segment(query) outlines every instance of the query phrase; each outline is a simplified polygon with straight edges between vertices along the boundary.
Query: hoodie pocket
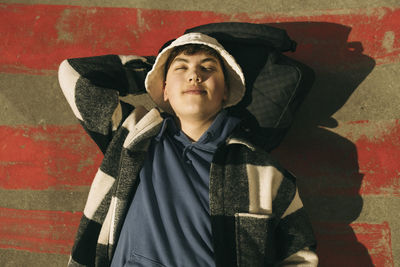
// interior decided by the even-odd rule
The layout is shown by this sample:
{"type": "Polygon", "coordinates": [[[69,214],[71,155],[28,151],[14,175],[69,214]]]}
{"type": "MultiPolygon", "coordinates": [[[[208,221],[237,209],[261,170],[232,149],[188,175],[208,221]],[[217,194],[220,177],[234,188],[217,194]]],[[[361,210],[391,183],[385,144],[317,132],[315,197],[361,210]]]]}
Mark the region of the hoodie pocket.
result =
{"type": "Polygon", "coordinates": [[[275,254],[274,251],[274,238],[275,220],[273,215],[256,214],[246,213],[236,213],[235,216],[236,242],[237,262],[239,267],[249,267],[268,266],[273,263],[275,254]]]}
{"type": "Polygon", "coordinates": [[[150,259],[141,255],[137,254],[134,252],[132,252],[131,256],[128,262],[125,263],[124,267],[166,267],[157,261],[150,259]]]}

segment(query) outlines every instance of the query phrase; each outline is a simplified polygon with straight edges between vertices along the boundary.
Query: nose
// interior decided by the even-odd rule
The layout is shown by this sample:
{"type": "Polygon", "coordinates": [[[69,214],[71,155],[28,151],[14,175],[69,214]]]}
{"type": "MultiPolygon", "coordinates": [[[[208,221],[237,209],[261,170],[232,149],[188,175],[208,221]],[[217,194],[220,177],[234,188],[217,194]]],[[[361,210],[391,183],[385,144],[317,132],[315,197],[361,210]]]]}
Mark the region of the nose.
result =
{"type": "Polygon", "coordinates": [[[198,72],[194,70],[195,71],[191,71],[188,76],[188,80],[189,82],[193,82],[200,83],[202,80],[201,76],[198,72]]]}

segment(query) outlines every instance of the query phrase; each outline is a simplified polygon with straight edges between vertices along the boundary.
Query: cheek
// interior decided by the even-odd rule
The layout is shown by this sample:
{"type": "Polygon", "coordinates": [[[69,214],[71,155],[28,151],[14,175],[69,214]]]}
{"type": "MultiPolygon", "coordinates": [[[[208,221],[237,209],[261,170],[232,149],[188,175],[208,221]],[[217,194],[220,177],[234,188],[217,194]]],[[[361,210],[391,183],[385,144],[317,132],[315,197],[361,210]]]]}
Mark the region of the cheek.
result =
{"type": "Polygon", "coordinates": [[[174,84],[174,79],[170,77],[172,76],[167,74],[167,76],[163,86],[163,91],[164,101],[170,100],[169,99],[171,95],[171,84],[174,84]]]}
{"type": "Polygon", "coordinates": [[[163,95],[164,101],[167,101],[168,99],[168,93],[166,87],[166,86],[164,83],[163,90],[163,95]]]}
{"type": "Polygon", "coordinates": [[[224,92],[223,99],[225,102],[228,98],[228,93],[229,95],[228,90],[228,89],[226,85],[224,87],[224,92]]]}
{"type": "Polygon", "coordinates": [[[216,79],[213,84],[215,89],[218,93],[217,94],[221,96],[224,99],[226,99],[228,94],[227,93],[227,87],[224,80],[218,79],[216,79]]]}
{"type": "Polygon", "coordinates": [[[174,101],[177,97],[178,93],[177,87],[174,83],[174,86],[171,86],[171,83],[168,83],[167,81],[167,83],[164,87],[163,91],[164,101],[169,101],[170,103],[174,101]]]}

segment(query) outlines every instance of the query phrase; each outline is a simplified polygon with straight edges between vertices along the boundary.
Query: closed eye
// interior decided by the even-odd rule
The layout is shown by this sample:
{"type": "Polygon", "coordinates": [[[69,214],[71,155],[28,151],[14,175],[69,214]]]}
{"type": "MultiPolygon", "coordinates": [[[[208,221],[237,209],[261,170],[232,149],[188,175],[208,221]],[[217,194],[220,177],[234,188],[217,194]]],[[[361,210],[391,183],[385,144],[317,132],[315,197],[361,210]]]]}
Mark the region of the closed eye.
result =
{"type": "Polygon", "coordinates": [[[176,70],[184,70],[188,68],[185,66],[177,66],[173,69],[176,70]]]}
{"type": "Polygon", "coordinates": [[[215,70],[215,67],[209,66],[203,66],[200,68],[204,71],[210,72],[215,70]]]}

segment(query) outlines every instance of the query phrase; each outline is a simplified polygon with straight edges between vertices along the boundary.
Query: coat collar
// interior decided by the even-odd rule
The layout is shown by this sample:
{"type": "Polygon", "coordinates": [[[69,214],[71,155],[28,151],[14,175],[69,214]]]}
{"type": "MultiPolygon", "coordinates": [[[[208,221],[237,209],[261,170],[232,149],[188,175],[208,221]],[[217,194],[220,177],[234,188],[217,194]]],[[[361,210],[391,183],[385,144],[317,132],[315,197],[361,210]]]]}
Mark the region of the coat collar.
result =
{"type": "Polygon", "coordinates": [[[155,136],[158,132],[162,124],[163,119],[158,109],[154,108],[149,111],[142,106],[138,106],[127,118],[124,122],[122,126],[128,130],[129,132],[124,142],[123,147],[131,150],[134,146],[136,144],[145,139],[155,136]]]}
{"type": "MultiPolygon", "coordinates": [[[[133,147],[142,140],[156,136],[160,130],[164,119],[161,114],[158,108],[154,108],[149,111],[142,106],[137,106],[134,111],[130,114],[124,122],[122,126],[128,130],[129,132],[124,142],[123,147],[132,150],[133,147]]],[[[252,130],[241,123],[233,130],[231,135],[227,138],[226,145],[239,144],[244,145],[253,151],[256,150],[256,145],[252,141],[252,130]]]]}
{"type": "Polygon", "coordinates": [[[240,144],[245,146],[249,148],[250,150],[255,151],[256,149],[256,145],[251,141],[252,139],[251,138],[252,134],[251,129],[245,127],[241,124],[239,124],[232,133],[230,137],[228,137],[226,144],[229,145],[236,144],[240,144]]]}

